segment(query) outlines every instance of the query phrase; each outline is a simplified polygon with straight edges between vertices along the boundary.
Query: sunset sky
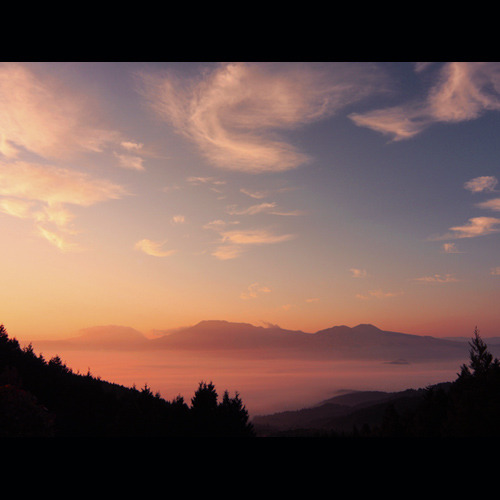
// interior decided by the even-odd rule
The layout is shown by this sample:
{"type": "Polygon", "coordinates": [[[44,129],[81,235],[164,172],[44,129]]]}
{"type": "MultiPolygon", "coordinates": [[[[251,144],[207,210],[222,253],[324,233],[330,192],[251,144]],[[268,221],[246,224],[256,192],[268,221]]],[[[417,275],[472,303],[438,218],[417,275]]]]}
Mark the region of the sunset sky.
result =
{"type": "Polygon", "coordinates": [[[500,335],[500,138],[500,63],[341,63],[45,62],[19,63],[9,62],[0,64],[0,321],[11,335],[20,339],[65,338],[86,327],[111,324],[133,327],[151,337],[154,331],[191,325],[203,320],[219,319],[314,332],[332,326],[371,323],[382,329],[438,336],[471,335],[476,324],[484,336],[500,335]]]}

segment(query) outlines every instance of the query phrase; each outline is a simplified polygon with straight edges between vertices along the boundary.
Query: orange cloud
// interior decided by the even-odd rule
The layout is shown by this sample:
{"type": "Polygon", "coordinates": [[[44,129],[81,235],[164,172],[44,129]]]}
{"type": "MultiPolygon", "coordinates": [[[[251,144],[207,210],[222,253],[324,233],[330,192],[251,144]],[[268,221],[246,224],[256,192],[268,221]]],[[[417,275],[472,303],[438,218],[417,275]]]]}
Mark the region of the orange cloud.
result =
{"type": "Polygon", "coordinates": [[[98,109],[97,105],[84,96],[74,94],[61,83],[45,75],[37,75],[24,65],[13,63],[2,63],[0,67],[0,106],[2,110],[0,121],[1,152],[8,158],[17,158],[22,148],[45,158],[67,158],[78,152],[99,152],[108,144],[120,142],[120,135],[115,131],[103,129],[95,121],[92,111],[98,109]]]}
{"type": "Polygon", "coordinates": [[[251,245],[267,244],[283,242],[294,238],[294,235],[289,234],[281,235],[275,235],[265,230],[237,230],[233,231],[227,231],[222,233],[222,241],[238,244],[251,245]]]}
{"type": "Polygon", "coordinates": [[[468,181],[464,185],[465,189],[469,190],[475,193],[485,191],[494,191],[495,186],[497,185],[498,181],[495,177],[491,176],[480,176],[482,177],[477,177],[468,181]]]}
{"type": "Polygon", "coordinates": [[[420,278],[415,278],[415,281],[417,281],[421,283],[442,283],[457,282],[458,280],[451,274],[442,275],[438,274],[434,274],[436,275],[422,277],[420,278]]]}
{"type": "Polygon", "coordinates": [[[135,248],[149,255],[157,257],[166,257],[174,254],[177,250],[161,250],[162,245],[163,247],[164,242],[155,242],[151,240],[147,239],[142,239],[135,244],[135,248]]]}
{"type": "Polygon", "coordinates": [[[58,248],[65,251],[76,249],[77,245],[66,240],[66,236],[76,232],[68,226],[75,216],[63,205],[90,206],[99,202],[120,198],[128,194],[124,188],[106,180],[94,178],[86,174],[71,170],[48,165],[42,165],[18,161],[7,163],[0,161],[0,196],[5,196],[0,201],[0,209],[3,213],[20,218],[28,218],[33,220],[37,229],[37,233],[58,248]]]}

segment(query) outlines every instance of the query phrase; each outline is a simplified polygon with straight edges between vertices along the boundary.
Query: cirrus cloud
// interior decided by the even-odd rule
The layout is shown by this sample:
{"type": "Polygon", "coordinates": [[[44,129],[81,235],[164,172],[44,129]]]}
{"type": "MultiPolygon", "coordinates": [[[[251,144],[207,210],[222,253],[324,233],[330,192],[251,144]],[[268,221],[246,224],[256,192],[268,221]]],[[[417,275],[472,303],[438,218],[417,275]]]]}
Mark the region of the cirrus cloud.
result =
{"type": "Polygon", "coordinates": [[[297,63],[230,63],[217,65],[212,71],[205,71],[198,80],[187,81],[172,73],[159,75],[147,74],[140,75],[141,87],[140,91],[155,112],[178,131],[198,146],[202,154],[214,165],[222,168],[249,172],[286,171],[308,162],[309,158],[288,141],[275,135],[277,131],[284,132],[329,117],[340,109],[381,89],[381,76],[370,64],[359,65],[354,63],[329,65],[316,65],[297,63]]]}
{"type": "Polygon", "coordinates": [[[99,108],[95,103],[91,103],[88,98],[80,94],[75,94],[60,82],[49,76],[35,73],[25,65],[14,63],[1,63],[0,68],[0,123],[1,153],[8,158],[18,158],[23,149],[47,159],[65,159],[82,152],[101,152],[106,145],[119,143],[121,138],[119,133],[102,127],[93,112],[99,108]]]}
{"type": "Polygon", "coordinates": [[[6,214],[23,219],[33,219],[38,234],[63,251],[74,250],[78,248],[76,244],[68,241],[67,237],[77,232],[69,225],[75,216],[65,207],[69,205],[85,207],[109,200],[121,198],[129,194],[125,188],[107,180],[92,177],[87,174],[73,170],[49,165],[43,165],[19,161],[5,162],[0,161],[0,197],[0,211],[6,214]]]}
{"type": "Polygon", "coordinates": [[[389,108],[376,110],[365,113],[353,113],[349,116],[356,125],[367,127],[390,136],[396,141],[407,139],[415,136],[435,123],[457,123],[478,118],[486,111],[495,110],[500,110],[500,64],[495,62],[451,62],[443,65],[439,72],[436,82],[429,90],[426,99],[389,108]]]}
{"type": "Polygon", "coordinates": [[[171,255],[175,253],[175,250],[162,250],[161,248],[165,242],[156,242],[149,239],[143,239],[135,243],[135,248],[151,256],[158,257],[166,257],[171,255]]]}

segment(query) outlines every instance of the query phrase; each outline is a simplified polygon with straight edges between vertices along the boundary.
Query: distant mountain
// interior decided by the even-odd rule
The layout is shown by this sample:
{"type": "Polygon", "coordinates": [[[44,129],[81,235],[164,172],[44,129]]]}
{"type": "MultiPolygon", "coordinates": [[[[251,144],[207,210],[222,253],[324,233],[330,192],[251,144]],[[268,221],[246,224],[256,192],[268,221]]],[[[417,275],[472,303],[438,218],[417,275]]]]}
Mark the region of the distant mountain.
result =
{"type": "MultiPolygon", "coordinates": [[[[388,331],[384,331],[371,324],[361,324],[354,327],[336,326],[313,333],[283,329],[278,326],[255,326],[251,324],[214,320],[200,322],[193,326],[171,330],[156,338],[149,339],[140,332],[132,328],[112,325],[83,329],[80,336],[62,341],[50,341],[52,347],[79,349],[149,349],[153,350],[170,349],[197,350],[225,352],[234,354],[237,350],[241,355],[267,357],[289,357],[313,359],[341,359],[380,360],[386,363],[403,364],[426,360],[462,360],[467,357],[469,350],[468,344],[462,341],[388,331]]],[[[500,345],[493,345],[491,350],[495,356],[500,349],[500,345]]],[[[49,341],[35,341],[37,347],[49,341]]]]}
{"type": "Polygon", "coordinates": [[[337,326],[314,333],[283,329],[277,326],[264,327],[243,323],[235,323],[224,321],[203,321],[198,324],[152,340],[151,344],[158,348],[179,349],[246,350],[257,350],[272,352],[276,356],[291,356],[333,359],[380,359],[387,362],[402,363],[426,359],[461,359],[467,356],[468,351],[464,343],[424,336],[384,331],[370,324],[361,324],[352,328],[347,326],[337,326]]]}
{"type": "MultiPolygon", "coordinates": [[[[489,346],[495,345],[499,345],[500,343],[500,337],[496,336],[495,337],[491,337],[483,338],[483,341],[489,346]]],[[[448,337],[442,337],[443,339],[461,342],[470,342],[471,338],[472,337],[463,337],[457,336],[455,337],[452,336],[448,337]]]]}
{"type": "Polygon", "coordinates": [[[86,328],[79,331],[80,335],[70,338],[62,340],[46,340],[36,341],[32,342],[38,347],[48,346],[56,348],[89,349],[101,349],[120,350],[139,349],[149,348],[149,340],[140,332],[130,327],[114,325],[105,325],[86,328]]]}
{"type": "Polygon", "coordinates": [[[155,347],[193,349],[214,349],[218,350],[233,349],[281,349],[287,351],[291,349],[306,348],[311,339],[312,335],[301,331],[284,330],[277,326],[266,327],[256,326],[246,323],[237,323],[219,320],[202,321],[193,326],[178,330],[165,336],[150,341],[155,347]]]}

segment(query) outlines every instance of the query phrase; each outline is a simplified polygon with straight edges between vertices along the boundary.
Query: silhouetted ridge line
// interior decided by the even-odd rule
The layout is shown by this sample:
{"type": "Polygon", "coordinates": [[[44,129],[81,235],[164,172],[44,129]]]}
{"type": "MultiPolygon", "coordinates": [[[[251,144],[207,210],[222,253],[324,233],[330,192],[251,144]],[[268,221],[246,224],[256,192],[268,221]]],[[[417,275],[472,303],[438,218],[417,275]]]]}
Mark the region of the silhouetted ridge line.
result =
{"type": "Polygon", "coordinates": [[[76,374],[62,362],[58,355],[47,361],[40,355],[36,355],[31,345],[22,349],[16,339],[10,339],[3,325],[0,325],[0,437],[166,437],[254,437],[253,425],[249,422],[249,415],[238,394],[231,398],[226,390],[220,402],[213,383],[201,382],[189,406],[180,395],[171,401],[163,400],[159,393],[153,394],[147,385],[140,391],[134,388],[128,388],[93,377],[90,372],[85,375],[76,374]]]}
{"type": "Polygon", "coordinates": [[[192,326],[171,330],[154,339],[148,339],[136,330],[113,326],[92,328],[83,330],[83,336],[62,341],[33,341],[39,348],[50,344],[52,348],[90,349],[90,348],[127,350],[152,349],[216,350],[221,352],[238,351],[245,355],[305,358],[379,360],[385,362],[400,360],[407,362],[447,359],[466,359],[467,349],[463,342],[446,339],[396,332],[384,331],[371,324],[360,324],[352,328],[344,325],[335,326],[312,333],[306,333],[300,330],[288,330],[275,325],[268,327],[218,320],[204,320],[192,326]]]}

